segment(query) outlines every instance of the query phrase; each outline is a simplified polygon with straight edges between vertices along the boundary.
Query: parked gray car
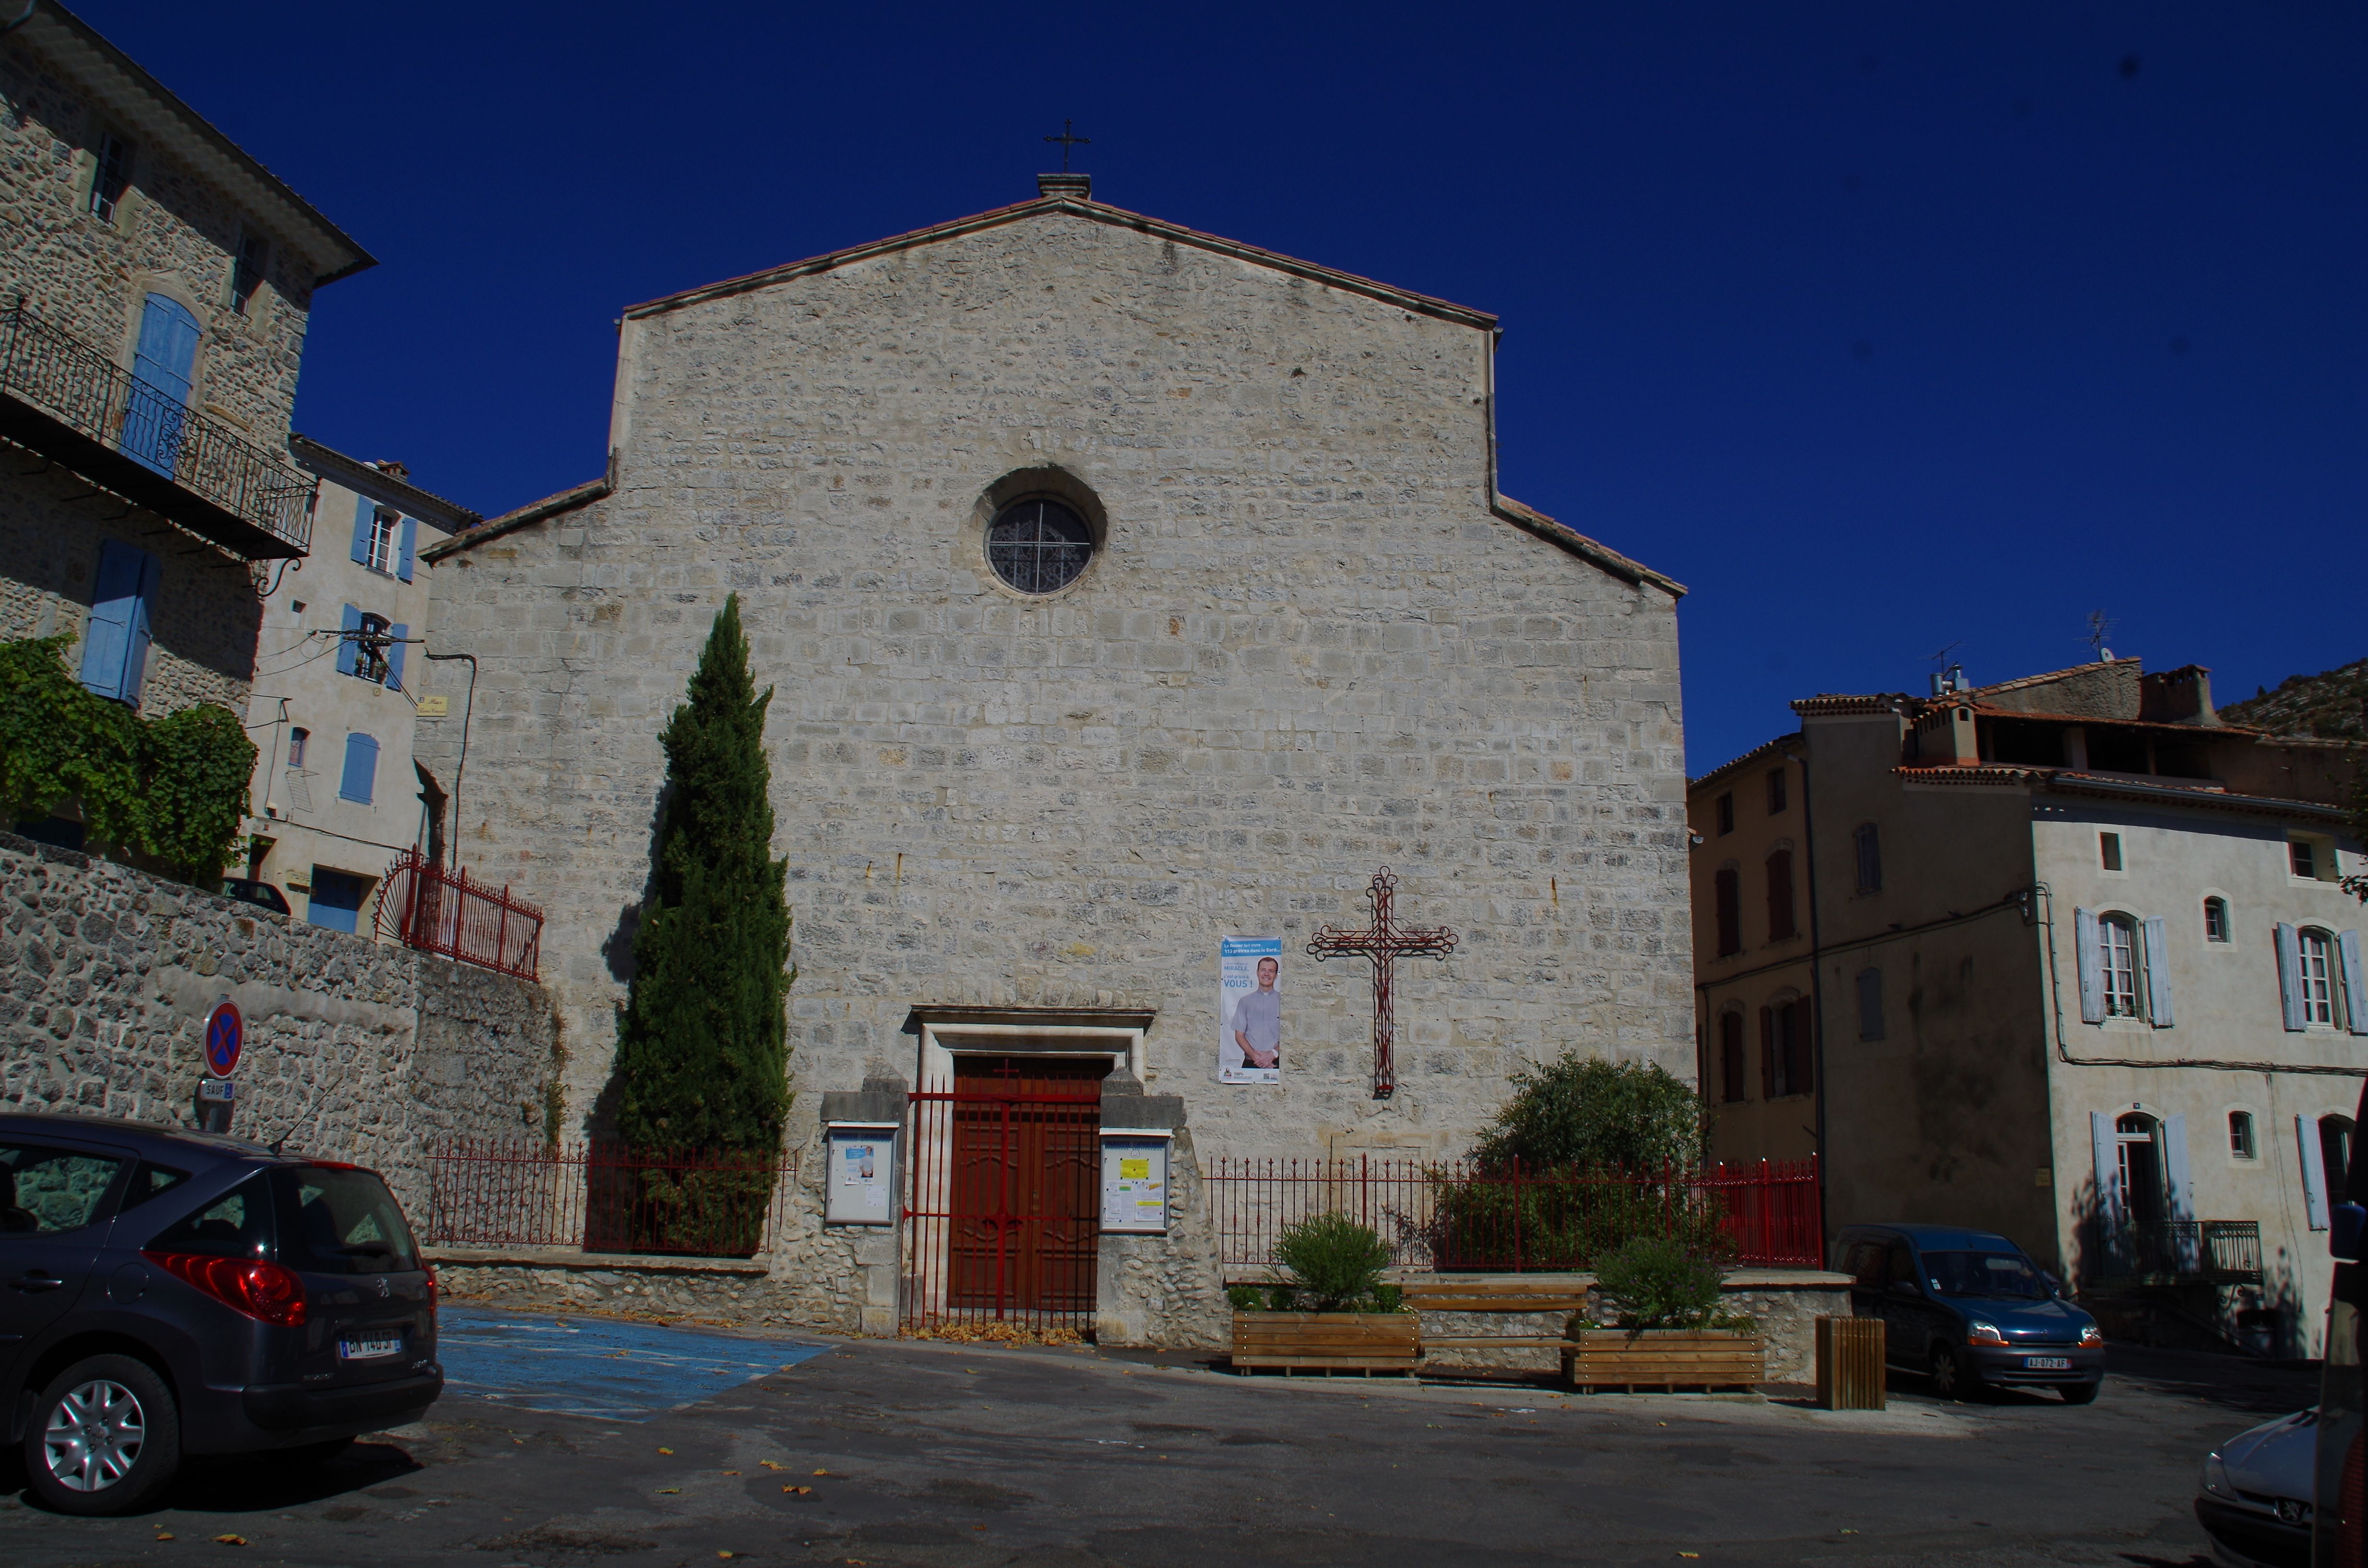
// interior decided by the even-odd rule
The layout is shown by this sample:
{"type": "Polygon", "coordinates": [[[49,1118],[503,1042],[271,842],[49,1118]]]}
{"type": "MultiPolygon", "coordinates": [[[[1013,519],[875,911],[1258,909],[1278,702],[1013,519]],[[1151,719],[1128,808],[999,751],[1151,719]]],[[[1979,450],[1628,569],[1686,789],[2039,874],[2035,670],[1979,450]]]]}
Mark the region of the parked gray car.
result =
{"type": "Polygon", "coordinates": [[[2204,1460],[2194,1512],[2213,1542],[2214,1559],[2225,1568],[2306,1568],[2310,1562],[2313,1517],[2313,1471],[2318,1413],[2314,1408],[2257,1426],[2219,1445],[2204,1460]]]}
{"type": "Polygon", "coordinates": [[[283,1154],[238,1140],[77,1115],[0,1114],[0,1392],[9,1443],[20,1445],[31,1493],[46,1506],[74,1514],[124,1514],[154,1501],[187,1456],[277,1449],[285,1460],[322,1460],[344,1449],[357,1435],[414,1421],[440,1393],[434,1286],[397,1202],[376,1174],[350,1165],[283,1154]]]}

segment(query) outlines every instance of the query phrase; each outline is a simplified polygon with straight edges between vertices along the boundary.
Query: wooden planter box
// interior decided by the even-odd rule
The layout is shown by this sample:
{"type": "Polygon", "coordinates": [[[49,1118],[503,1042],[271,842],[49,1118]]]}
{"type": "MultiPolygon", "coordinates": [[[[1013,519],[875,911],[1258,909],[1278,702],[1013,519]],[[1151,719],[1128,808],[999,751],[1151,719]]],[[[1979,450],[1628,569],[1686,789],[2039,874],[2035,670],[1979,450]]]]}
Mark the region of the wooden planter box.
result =
{"type": "Polygon", "coordinates": [[[1421,1352],[1418,1314],[1412,1312],[1380,1313],[1236,1312],[1233,1321],[1232,1365],[1238,1370],[1269,1369],[1340,1372],[1413,1374],[1421,1352]]]}
{"type": "Polygon", "coordinates": [[[1673,1392],[1681,1388],[1753,1387],[1764,1379],[1765,1343],[1758,1333],[1728,1330],[1629,1330],[1591,1328],[1576,1332],[1563,1354],[1565,1374],[1573,1387],[1579,1389],[1621,1388],[1632,1392],[1641,1387],[1673,1392]]]}

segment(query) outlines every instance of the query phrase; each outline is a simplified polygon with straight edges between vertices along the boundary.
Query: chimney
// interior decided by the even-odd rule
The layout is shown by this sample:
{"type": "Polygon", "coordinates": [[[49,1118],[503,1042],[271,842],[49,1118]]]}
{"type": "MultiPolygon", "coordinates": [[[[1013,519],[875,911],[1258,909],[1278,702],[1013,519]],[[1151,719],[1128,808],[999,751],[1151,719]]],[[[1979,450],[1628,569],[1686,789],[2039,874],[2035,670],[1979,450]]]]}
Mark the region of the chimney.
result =
{"type": "Polygon", "coordinates": [[[2218,728],[2221,722],[2212,699],[2209,668],[2191,665],[2175,670],[2142,676],[2140,718],[2150,722],[2218,728]]]}
{"type": "Polygon", "coordinates": [[[1089,175],[1082,172],[1041,173],[1037,177],[1041,197],[1047,199],[1069,199],[1087,201],[1091,200],[1091,179],[1089,175]]]}

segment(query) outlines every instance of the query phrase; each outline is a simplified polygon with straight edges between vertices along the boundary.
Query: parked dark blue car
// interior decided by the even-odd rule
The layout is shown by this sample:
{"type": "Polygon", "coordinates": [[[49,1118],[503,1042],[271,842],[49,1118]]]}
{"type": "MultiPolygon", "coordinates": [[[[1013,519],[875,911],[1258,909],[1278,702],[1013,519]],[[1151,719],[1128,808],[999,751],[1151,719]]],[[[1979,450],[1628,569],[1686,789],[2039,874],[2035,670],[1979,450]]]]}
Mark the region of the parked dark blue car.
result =
{"type": "Polygon", "coordinates": [[[396,1200],[375,1174],[348,1165],[281,1155],[243,1141],[75,1115],[0,1114],[0,1415],[8,1442],[20,1445],[30,1490],[47,1506],[74,1514],[121,1514],[154,1500],[187,1455],[275,1450],[281,1460],[319,1460],[344,1449],[357,1435],[413,1421],[441,1393],[433,1287],[396,1200]]]}
{"type": "Polygon", "coordinates": [[[1834,1245],[1835,1267],[1852,1276],[1853,1315],[1884,1320],[1887,1359],[1892,1366],[1927,1373],[1940,1396],[1956,1400],[1981,1385],[2055,1388],[2067,1403],[2087,1403],[2097,1398],[2103,1373],[2103,1337],[2092,1316],[2069,1301],[2013,1242],[1998,1234],[1948,1226],[1901,1223],[1853,1226],[1841,1232],[1834,1245]]]}

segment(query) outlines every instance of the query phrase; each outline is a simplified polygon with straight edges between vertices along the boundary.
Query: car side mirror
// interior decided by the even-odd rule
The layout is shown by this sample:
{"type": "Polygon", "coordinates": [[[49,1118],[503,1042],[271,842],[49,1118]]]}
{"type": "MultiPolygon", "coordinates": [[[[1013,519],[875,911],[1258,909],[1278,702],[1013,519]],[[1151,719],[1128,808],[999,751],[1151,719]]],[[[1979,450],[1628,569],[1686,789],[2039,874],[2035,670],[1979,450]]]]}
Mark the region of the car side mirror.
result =
{"type": "Polygon", "coordinates": [[[2051,1297],[2063,1298],[2065,1294],[2061,1281],[2053,1274],[2043,1271],[2040,1276],[2051,1297]]]}
{"type": "Polygon", "coordinates": [[[2329,1255],[2337,1260],[2347,1263],[2362,1262],[2363,1231],[2368,1233],[2368,1207],[2346,1202],[2332,1206],[2329,1215],[2329,1255]]]}

